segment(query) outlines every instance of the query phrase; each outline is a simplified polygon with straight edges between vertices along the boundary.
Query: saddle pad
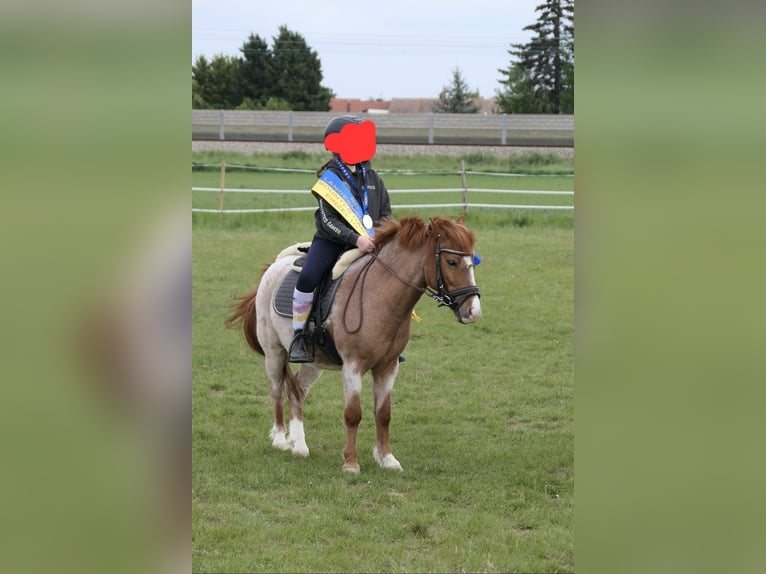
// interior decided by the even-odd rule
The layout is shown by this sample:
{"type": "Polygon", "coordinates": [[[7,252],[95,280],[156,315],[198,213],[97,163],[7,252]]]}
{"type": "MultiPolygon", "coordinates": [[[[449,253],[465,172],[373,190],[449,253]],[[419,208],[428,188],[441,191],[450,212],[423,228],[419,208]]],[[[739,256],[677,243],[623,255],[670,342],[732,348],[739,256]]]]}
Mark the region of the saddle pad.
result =
{"type": "MultiPolygon", "coordinates": [[[[299,275],[299,272],[293,268],[287,273],[280,286],[274,299],[273,305],[275,310],[279,315],[292,318],[292,302],[294,289],[299,275]]],[[[320,320],[322,324],[326,320],[330,310],[335,293],[341,282],[343,276],[332,281],[327,289],[321,292],[320,304],[322,313],[320,320]]],[[[312,308],[312,316],[314,312],[312,308]]]]}
{"type": "Polygon", "coordinates": [[[279,315],[287,317],[292,317],[292,306],[293,294],[299,273],[292,268],[286,275],[277,292],[273,305],[275,310],[279,315]]]}
{"type": "Polygon", "coordinates": [[[344,252],[335,264],[332,270],[332,279],[334,280],[342,276],[351,264],[358,259],[365,255],[365,252],[357,248],[353,248],[344,252]]]}

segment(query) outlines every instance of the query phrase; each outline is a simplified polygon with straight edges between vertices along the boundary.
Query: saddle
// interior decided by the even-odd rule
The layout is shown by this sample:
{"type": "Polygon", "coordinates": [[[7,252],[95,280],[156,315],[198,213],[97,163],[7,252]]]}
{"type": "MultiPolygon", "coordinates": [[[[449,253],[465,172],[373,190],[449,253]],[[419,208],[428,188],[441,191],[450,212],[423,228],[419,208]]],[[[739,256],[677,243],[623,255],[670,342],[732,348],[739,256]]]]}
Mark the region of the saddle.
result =
{"type": "MultiPolygon", "coordinates": [[[[342,365],[342,361],[336,349],[334,341],[324,326],[329,314],[335,294],[343,278],[343,274],[350,264],[364,254],[357,248],[343,253],[333,268],[331,273],[326,274],[315,291],[311,311],[305,328],[309,330],[315,345],[327,355],[335,364],[342,365]]],[[[295,260],[292,268],[286,275],[279,287],[273,303],[274,310],[281,316],[292,318],[293,314],[292,309],[293,292],[301,269],[307,257],[303,256],[295,260]]],[[[277,258],[297,252],[305,253],[308,249],[307,244],[297,244],[282,252],[277,258]]]]}

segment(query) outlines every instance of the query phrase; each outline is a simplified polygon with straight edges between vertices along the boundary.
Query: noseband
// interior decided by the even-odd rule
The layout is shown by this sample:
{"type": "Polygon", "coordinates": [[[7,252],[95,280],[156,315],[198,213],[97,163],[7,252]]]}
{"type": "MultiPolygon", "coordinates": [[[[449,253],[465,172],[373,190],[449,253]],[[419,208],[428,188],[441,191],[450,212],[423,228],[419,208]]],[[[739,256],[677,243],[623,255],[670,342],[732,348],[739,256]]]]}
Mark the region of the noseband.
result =
{"type": "Polygon", "coordinates": [[[459,322],[463,322],[458,310],[466,300],[472,296],[480,297],[479,289],[476,285],[471,285],[450,291],[448,291],[443,279],[441,264],[441,253],[448,253],[471,257],[472,254],[448,248],[442,248],[440,245],[440,237],[438,234],[435,239],[435,265],[437,289],[435,292],[428,284],[425,291],[430,297],[439,303],[439,306],[448,306],[453,312],[459,322]]]}

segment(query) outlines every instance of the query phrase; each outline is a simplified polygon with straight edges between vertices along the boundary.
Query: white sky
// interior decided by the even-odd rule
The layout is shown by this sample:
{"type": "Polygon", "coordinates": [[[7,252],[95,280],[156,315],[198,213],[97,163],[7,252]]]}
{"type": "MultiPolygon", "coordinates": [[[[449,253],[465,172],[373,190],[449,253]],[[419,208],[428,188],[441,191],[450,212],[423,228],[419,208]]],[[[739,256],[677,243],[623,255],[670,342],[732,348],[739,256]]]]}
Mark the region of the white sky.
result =
{"type": "Polygon", "coordinates": [[[471,90],[479,90],[482,96],[491,97],[500,86],[498,68],[507,68],[512,58],[508,53],[511,43],[526,43],[532,36],[522,28],[536,22],[538,15],[534,9],[542,0],[480,0],[459,2],[455,0],[383,0],[376,3],[304,0],[192,0],[192,63],[200,54],[209,58],[218,53],[241,57],[239,49],[251,33],[258,35],[271,46],[281,24],[303,36],[311,49],[317,52],[322,66],[323,84],[341,97],[354,98],[437,97],[442,88],[451,84],[453,70],[457,67],[471,90]]]}

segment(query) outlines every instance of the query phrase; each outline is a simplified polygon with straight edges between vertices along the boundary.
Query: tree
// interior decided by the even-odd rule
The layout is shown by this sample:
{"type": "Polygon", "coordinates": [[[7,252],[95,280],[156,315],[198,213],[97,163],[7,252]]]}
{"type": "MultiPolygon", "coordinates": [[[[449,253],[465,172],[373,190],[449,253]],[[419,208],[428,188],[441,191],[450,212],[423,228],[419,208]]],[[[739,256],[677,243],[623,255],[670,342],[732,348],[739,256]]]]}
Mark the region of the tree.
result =
{"type": "Polygon", "coordinates": [[[210,107],[201,95],[199,91],[199,86],[196,79],[192,78],[192,109],[205,109],[210,107]]]}
{"type": "Polygon", "coordinates": [[[572,39],[567,49],[567,53],[571,54],[571,58],[565,59],[562,63],[562,72],[563,88],[560,95],[560,112],[566,114],[574,114],[574,43],[572,39]]]}
{"type": "Polygon", "coordinates": [[[498,69],[506,78],[498,81],[505,87],[495,92],[499,106],[505,113],[573,113],[574,109],[574,0],[546,0],[534,10],[540,13],[537,22],[524,28],[536,34],[527,44],[513,44],[509,54],[517,59],[506,69],[498,69]],[[530,92],[534,97],[530,101],[530,92]]]}
{"type": "Polygon", "coordinates": [[[242,58],[217,55],[209,62],[204,56],[199,56],[192,66],[192,108],[262,109],[326,111],[330,109],[330,100],[334,95],[328,88],[321,86],[322,74],[318,54],[310,49],[301,35],[281,26],[270,50],[265,40],[251,33],[240,49],[242,58]]]}
{"type": "Polygon", "coordinates": [[[537,113],[541,114],[550,113],[550,106],[549,102],[536,96],[533,82],[528,73],[519,63],[513,63],[506,73],[508,78],[505,82],[508,89],[496,92],[496,102],[499,108],[505,113],[537,113]]]}
{"type": "Polygon", "coordinates": [[[248,99],[251,106],[243,109],[256,109],[260,106],[265,104],[269,97],[273,86],[274,75],[273,66],[273,55],[266,41],[257,35],[250,34],[247,40],[240,49],[243,55],[240,61],[238,70],[240,89],[243,103],[249,104],[244,100],[248,99]]]}
{"type": "Polygon", "coordinates": [[[236,107],[241,101],[238,72],[239,64],[237,59],[223,54],[216,54],[209,63],[204,56],[199,56],[192,68],[192,87],[193,107],[196,102],[204,107],[217,109],[236,107]]]}
{"type": "Polygon", "coordinates": [[[317,52],[310,49],[305,40],[299,33],[289,31],[286,26],[280,26],[279,34],[274,40],[272,50],[272,63],[274,74],[270,95],[285,100],[291,104],[293,110],[300,111],[328,111],[330,107],[330,101],[334,94],[327,88],[321,85],[322,76],[321,65],[317,52]]]}
{"type": "Polygon", "coordinates": [[[439,113],[476,113],[480,110],[475,100],[479,97],[477,92],[470,92],[467,84],[463,78],[459,68],[453,69],[453,76],[451,85],[444,87],[440,93],[438,102],[433,105],[432,110],[439,113]]]}
{"type": "Polygon", "coordinates": [[[192,109],[204,109],[209,107],[202,93],[203,89],[202,87],[205,83],[208,76],[209,68],[209,64],[207,60],[204,56],[199,56],[192,67],[192,109]]]}

